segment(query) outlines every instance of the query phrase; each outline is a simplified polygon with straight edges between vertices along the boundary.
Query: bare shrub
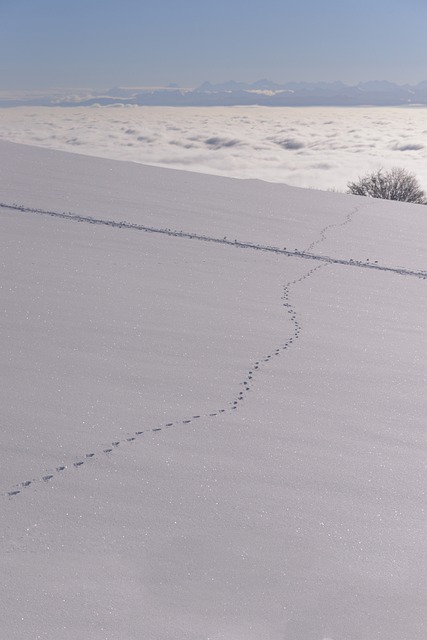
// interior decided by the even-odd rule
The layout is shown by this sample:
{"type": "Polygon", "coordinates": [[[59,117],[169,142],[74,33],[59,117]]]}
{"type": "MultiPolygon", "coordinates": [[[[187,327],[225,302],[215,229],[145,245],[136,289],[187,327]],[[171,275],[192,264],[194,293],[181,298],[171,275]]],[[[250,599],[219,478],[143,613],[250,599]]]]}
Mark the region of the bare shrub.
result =
{"type": "Polygon", "coordinates": [[[415,176],[411,173],[402,168],[395,167],[386,172],[382,169],[359,178],[357,182],[349,182],[347,186],[351,194],[398,201],[422,204],[427,204],[426,194],[421,188],[415,176]]]}

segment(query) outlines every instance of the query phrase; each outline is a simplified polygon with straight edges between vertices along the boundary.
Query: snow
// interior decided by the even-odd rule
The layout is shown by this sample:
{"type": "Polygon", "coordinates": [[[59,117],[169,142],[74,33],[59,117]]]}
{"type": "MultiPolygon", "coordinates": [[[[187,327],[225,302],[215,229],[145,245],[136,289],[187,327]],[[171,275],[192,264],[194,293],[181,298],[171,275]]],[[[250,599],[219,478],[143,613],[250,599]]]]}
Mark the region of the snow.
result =
{"type": "Polygon", "coordinates": [[[1,142],[1,367],[2,420],[1,619],[4,638],[123,640],[425,640],[427,628],[426,480],[426,361],[427,338],[425,208],[244,180],[234,180],[89,157],[1,142]],[[171,235],[102,223],[112,221],[170,230],[171,235]],[[234,241],[288,249],[288,254],[238,246],[234,241]],[[296,250],[345,261],[341,264],[291,253],[296,250]],[[40,212],[78,214],[81,222],[40,212]],[[376,266],[406,269],[405,273],[379,270],[376,266]],[[372,269],[349,263],[368,259],[372,269]],[[17,202],[24,210],[7,208],[17,202]]]}

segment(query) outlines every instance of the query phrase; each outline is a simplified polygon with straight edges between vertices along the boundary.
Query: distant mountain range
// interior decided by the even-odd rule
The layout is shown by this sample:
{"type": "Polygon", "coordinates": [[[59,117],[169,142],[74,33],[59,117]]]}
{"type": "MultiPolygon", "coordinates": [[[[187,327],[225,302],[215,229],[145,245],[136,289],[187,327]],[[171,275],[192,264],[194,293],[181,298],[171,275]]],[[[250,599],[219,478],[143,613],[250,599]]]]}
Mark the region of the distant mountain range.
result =
{"type": "Polygon", "coordinates": [[[356,106],[360,105],[393,106],[413,104],[427,104],[427,81],[414,85],[400,85],[386,81],[374,81],[362,82],[356,85],[347,85],[339,81],[310,83],[304,82],[292,82],[281,84],[265,79],[250,83],[232,81],[216,84],[205,82],[199,87],[191,89],[179,87],[173,84],[166,87],[115,87],[104,92],[95,92],[91,94],[87,91],[82,95],[34,95],[28,94],[10,98],[0,97],[0,107],[27,106],[83,106],[125,104],[146,106],[228,106],[237,105],[248,106],[252,105],[267,106],[356,106]]]}

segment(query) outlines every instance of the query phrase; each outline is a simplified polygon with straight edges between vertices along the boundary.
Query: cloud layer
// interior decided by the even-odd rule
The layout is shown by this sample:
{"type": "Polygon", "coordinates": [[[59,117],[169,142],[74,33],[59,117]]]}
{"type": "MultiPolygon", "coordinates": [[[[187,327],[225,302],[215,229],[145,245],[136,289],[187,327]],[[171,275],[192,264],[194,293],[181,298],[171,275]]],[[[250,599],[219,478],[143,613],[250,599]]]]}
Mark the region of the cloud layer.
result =
{"type": "Polygon", "coordinates": [[[427,191],[427,142],[426,107],[371,107],[347,108],[325,107],[298,108],[232,107],[208,108],[135,107],[120,108],[116,106],[92,108],[13,108],[0,110],[1,137],[6,140],[103,157],[240,178],[255,178],[302,187],[345,190],[347,182],[371,170],[400,166],[415,173],[423,187],[427,191]]]}

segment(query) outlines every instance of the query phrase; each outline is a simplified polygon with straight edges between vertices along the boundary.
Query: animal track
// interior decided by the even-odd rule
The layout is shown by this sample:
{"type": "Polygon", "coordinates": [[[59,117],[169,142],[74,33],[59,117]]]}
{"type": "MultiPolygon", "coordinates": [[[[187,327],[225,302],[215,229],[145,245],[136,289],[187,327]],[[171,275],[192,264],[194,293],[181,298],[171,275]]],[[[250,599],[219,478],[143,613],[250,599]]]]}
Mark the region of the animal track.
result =
{"type": "Polygon", "coordinates": [[[339,223],[333,223],[324,227],[320,232],[320,238],[312,242],[304,251],[308,253],[311,252],[314,247],[322,242],[326,241],[326,233],[331,229],[344,226],[350,223],[353,217],[356,213],[360,211],[361,207],[360,204],[350,211],[346,216],[344,221],[339,223]]]}
{"type": "Polygon", "coordinates": [[[331,224],[321,230],[319,239],[312,242],[305,251],[296,248],[292,250],[268,245],[263,245],[237,240],[228,240],[227,237],[219,238],[182,231],[147,226],[130,223],[123,221],[119,222],[112,220],[101,219],[67,212],[58,212],[28,207],[21,205],[4,203],[0,203],[0,208],[8,209],[25,213],[33,213],[39,215],[55,217],[83,223],[102,225],[122,229],[126,229],[158,234],[219,244],[223,244],[238,248],[282,254],[286,256],[335,264],[348,265],[357,267],[374,269],[427,279],[427,271],[406,269],[402,267],[391,267],[378,265],[378,261],[369,262],[369,260],[337,259],[332,257],[313,254],[311,252],[312,248],[326,239],[326,232],[335,227],[342,226],[351,222],[351,217],[361,208],[356,206],[346,217],[344,222],[331,224]]]}
{"type": "MultiPolygon", "coordinates": [[[[200,240],[233,245],[238,247],[285,254],[286,256],[303,258],[320,261],[320,263],[295,280],[288,282],[283,286],[282,305],[288,312],[287,316],[294,327],[289,337],[281,346],[274,348],[272,352],[257,360],[250,366],[246,377],[241,383],[241,388],[237,396],[228,403],[228,408],[221,408],[209,413],[193,415],[191,419],[187,418],[180,421],[166,423],[164,427],[176,427],[181,424],[189,424],[194,420],[202,418],[214,417],[232,410],[236,410],[251,390],[250,381],[274,358],[293,346],[295,341],[299,339],[302,331],[302,327],[295,309],[289,300],[290,294],[290,288],[305,280],[318,270],[330,264],[341,264],[371,268],[427,279],[427,272],[380,266],[377,261],[363,263],[351,260],[339,260],[323,256],[317,256],[310,253],[316,245],[326,240],[326,233],[333,228],[349,224],[359,208],[355,208],[348,214],[343,222],[329,225],[323,228],[320,233],[320,237],[309,245],[305,251],[281,249],[236,241],[232,242],[225,238],[221,240],[204,236],[151,228],[140,225],[135,225],[79,216],[69,213],[59,213],[27,208],[16,205],[6,205],[0,203],[0,207],[26,212],[35,213],[71,219],[81,222],[134,229],[157,233],[165,233],[170,236],[181,237],[189,237],[200,240]]],[[[22,493],[20,488],[27,488],[35,482],[39,481],[48,482],[54,478],[54,474],[48,473],[40,478],[24,481],[5,494],[11,499],[22,493]]],[[[111,443],[111,447],[103,448],[102,453],[111,454],[119,445],[135,441],[137,436],[144,434],[144,430],[140,430],[122,440],[117,440],[111,443]]],[[[87,461],[96,458],[96,454],[92,452],[84,454],[87,461]]],[[[55,468],[56,473],[61,473],[67,469],[66,465],[62,465],[55,468]]],[[[147,431],[158,433],[162,431],[162,427],[153,427],[147,431]]],[[[74,468],[78,468],[84,464],[84,459],[73,463],[74,468]]]]}

